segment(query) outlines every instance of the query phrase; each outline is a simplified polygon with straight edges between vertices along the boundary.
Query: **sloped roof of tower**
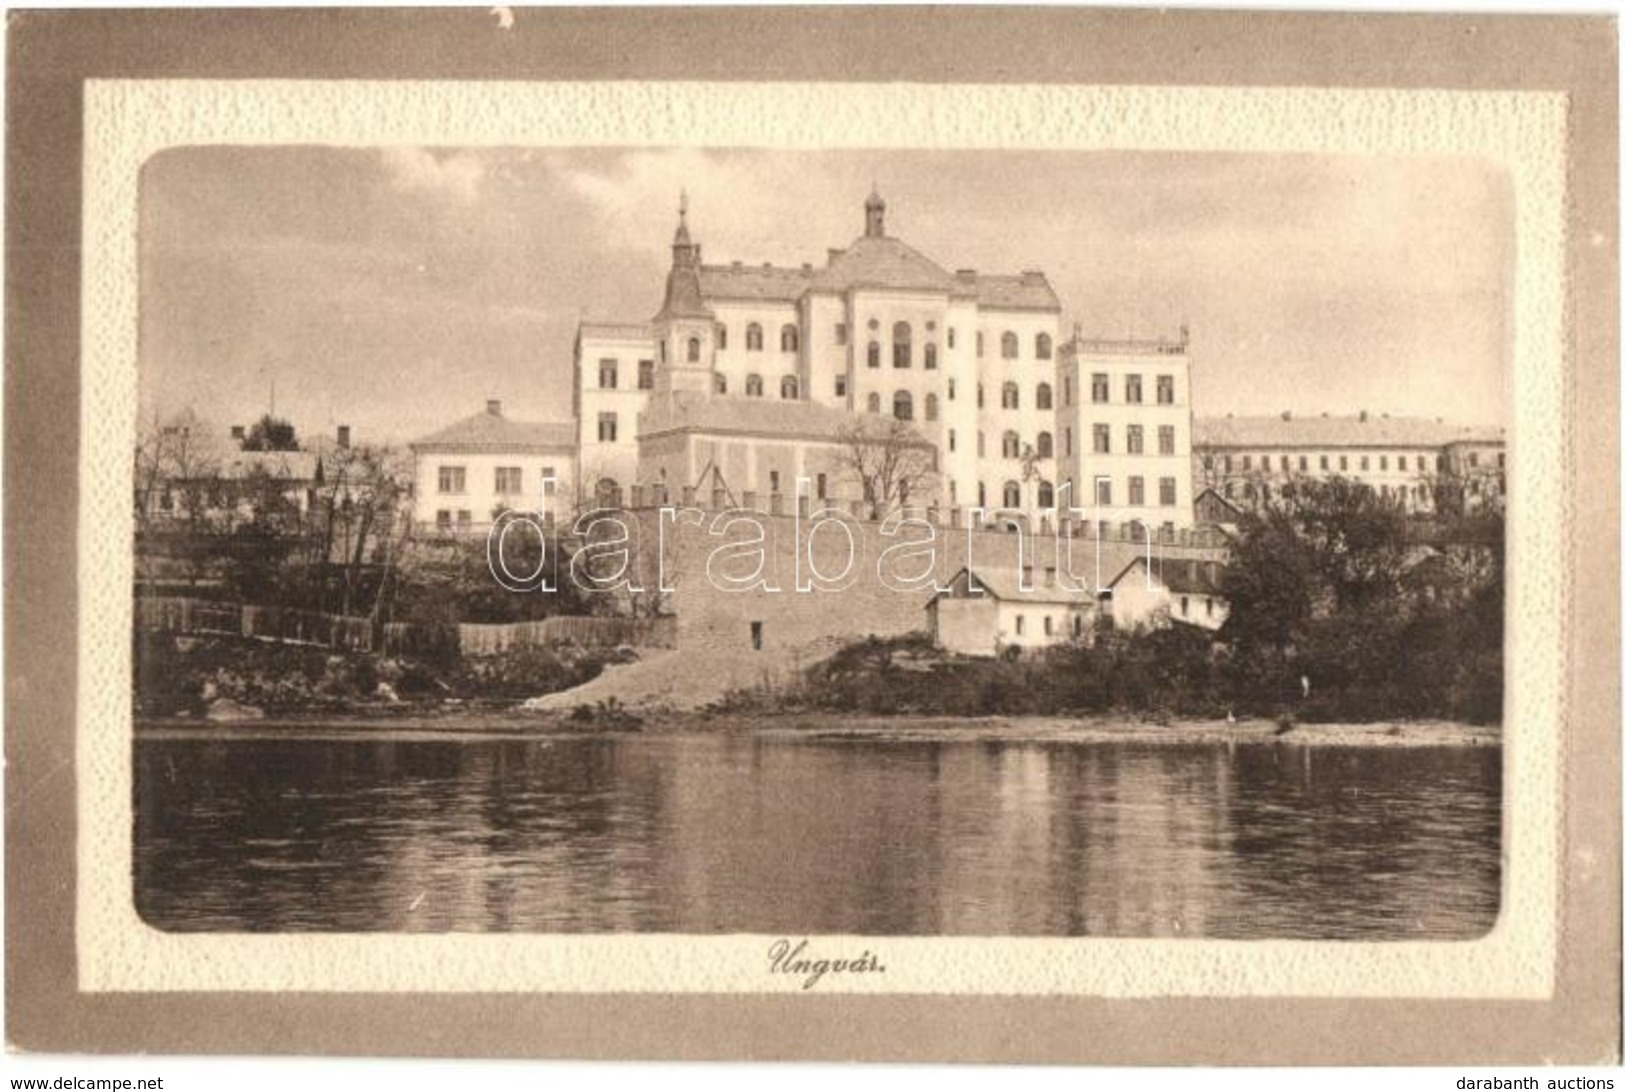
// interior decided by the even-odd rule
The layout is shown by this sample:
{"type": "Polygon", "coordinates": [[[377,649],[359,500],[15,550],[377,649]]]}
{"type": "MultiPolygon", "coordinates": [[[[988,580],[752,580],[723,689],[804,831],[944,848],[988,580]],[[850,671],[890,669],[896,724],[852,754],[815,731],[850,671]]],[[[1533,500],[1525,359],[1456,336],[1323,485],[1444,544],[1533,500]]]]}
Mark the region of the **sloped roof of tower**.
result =
{"type": "Polygon", "coordinates": [[[651,321],[656,323],[673,318],[687,318],[708,320],[714,318],[714,313],[704,300],[698,268],[693,266],[672,268],[668,274],[666,291],[662,307],[651,321]]]}
{"type": "Polygon", "coordinates": [[[577,439],[575,422],[526,422],[513,420],[487,410],[460,420],[434,433],[416,440],[409,445],[414,451],[429,450],[461,452],[544,451],[548,452],[573,448],[577,439]]]}

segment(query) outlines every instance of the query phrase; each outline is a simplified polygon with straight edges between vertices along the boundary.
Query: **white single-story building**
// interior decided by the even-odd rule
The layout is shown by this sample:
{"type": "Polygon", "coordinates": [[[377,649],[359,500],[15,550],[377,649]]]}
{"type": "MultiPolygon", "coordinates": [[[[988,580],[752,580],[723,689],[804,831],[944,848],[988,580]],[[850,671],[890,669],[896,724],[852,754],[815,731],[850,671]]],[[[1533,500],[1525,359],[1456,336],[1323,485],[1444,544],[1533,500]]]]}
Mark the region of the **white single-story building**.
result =
{"type": "Polygon", "coordinates": [[[1220,568],[1218,562],[1137,557],[1108,584],[1111,591],[1110,612],[1115,627],[1122,630],[1158,628],[1175,623],[1190,625],[1208,631],[1218,631],[1228,617],[1230,607],[1222,589],[1220,568]]]}
{"type": "Polygon", "coordinates": [[[1095,597],[1085,589],[1070,589],[1057,583],[1053,575],[1028,573],[1024,583],[1018,569],[982,567],[960,570],[949,583],[947,590],[939,593],[926,605],[933,642],[944,650],[966,655],[995,655],[1009,647],[1042,648],[1085,637],[1091,632],[1096,610],[1095,597]]]}

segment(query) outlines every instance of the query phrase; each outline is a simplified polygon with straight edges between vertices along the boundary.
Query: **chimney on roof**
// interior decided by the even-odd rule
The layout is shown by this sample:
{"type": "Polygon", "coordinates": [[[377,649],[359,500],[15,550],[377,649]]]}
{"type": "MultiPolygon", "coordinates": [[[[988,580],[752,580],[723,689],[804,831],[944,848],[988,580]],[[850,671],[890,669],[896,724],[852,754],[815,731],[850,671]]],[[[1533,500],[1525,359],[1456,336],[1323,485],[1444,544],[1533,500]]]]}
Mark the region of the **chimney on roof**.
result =
{"type": "Polygon", "coordinates": [[[803,262],[801,268],[801,269],[804,274],[812,272],[812,264],[809,262],[803,262]]]}
{"type": "Polygon", "coordinates": [[[498,399],[488,399],[486,403],[486,413],[492,416],[502,417],[502,402],[498,399]]]}
{"type": "Polygon", "coordinates": [[[955,277],[960,280],[967,281],[975,281],[977,274],[976,268],[962,268],[955,271],[955,277]]]}
{"type": "Polygon", "coordinates": [[[1042,271],[1038,270],[1023,270],[1020,275],[1021,283],[1025,286],[1041,286],[1045,281],[1045,277],[1042,271]]]}
{"type": "Polygon", "coordinates": [[[731,263],[731,267],[734,269],[743,269],[743,262],[740,260],[733,260],[731,263]]]}
{"type": "Polygon", "coordinates": [[[245,440],[245,427],[240,425],[231,426],[231,439],[238,442],[245,440]]]}
{"type": "Polygon", "coordinates": [[[1281,419],[1286,422],[1290,422],[1292,419],[1292,412],[1289,408],[1281,413],[1281,419]]]}
{"type": "Polygon", "coordinates": [[[1359,414],[1359,420],[1362,424],[1368,422],[1369,418],[1368,410],[1361,410],[1359,414]]]}
{"type": "Polygon", "coordinates": [[[341,449],[349,449],[351,441],[351,429],[349,425],[338,425],[336,432],[336,440],[337,446],[341,449]]]}
{"type": "Polygon", "coordinates": [[[844,249],[838,248],[828,248],[828,263],[832,264],[845,253],[844,249]]]}

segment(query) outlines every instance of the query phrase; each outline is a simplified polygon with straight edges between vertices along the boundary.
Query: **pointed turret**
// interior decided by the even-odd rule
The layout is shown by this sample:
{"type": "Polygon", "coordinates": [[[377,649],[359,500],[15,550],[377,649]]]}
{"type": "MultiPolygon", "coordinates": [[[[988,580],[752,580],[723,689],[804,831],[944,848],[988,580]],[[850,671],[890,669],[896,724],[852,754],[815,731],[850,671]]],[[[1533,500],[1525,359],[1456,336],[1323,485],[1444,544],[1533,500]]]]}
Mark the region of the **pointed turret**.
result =
{"type": "Polygon", "coordinates": [[[685,191],[680,197],[679,210],[679,221],[672,244],[672,265],[668,275],[663,306],[653,321],[661,322],[676,318],[710,319],[714,315],[703,300],[699,283],[700,246],[692,242],[687,223],[687,200],[685,191]]]}

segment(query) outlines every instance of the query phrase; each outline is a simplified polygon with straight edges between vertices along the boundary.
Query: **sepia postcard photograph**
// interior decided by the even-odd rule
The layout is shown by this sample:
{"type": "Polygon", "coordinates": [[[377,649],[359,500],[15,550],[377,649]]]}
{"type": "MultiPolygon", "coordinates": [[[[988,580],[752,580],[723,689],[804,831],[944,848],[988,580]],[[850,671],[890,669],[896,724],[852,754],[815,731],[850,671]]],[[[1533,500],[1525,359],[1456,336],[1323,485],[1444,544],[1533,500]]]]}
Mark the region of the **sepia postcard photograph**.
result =
{"type": "Polygon", "coordinates": [[[1186,1063],[1617,1063],[1619,1052],[1617,209],[1614,27],[1611,21],[947,10],[925,56],[995,33],[1042,68],[1011,83],[980,62],[880,72],[872,45],[924,10],[669,10],[40,15],[11,23],[8,274],[8,1041],[19,1050],[1186,1063]],[[1278,32],[1309,51],[1353,22],[1372,31],[1336,79],[1268,66],[1247,30],[1278,32]],[[699,41],[748,50],[764,34],[778,45],[737,79],[702,61],[639,67],[699,41]],[[1175,79],[1159,43],[1213,39],[1224,79],[1175,79]],[[1090,69],[1051,44],[1099,32],[1132,54],[1090,69]],[[263,33],[350,45],[270,68],[263,33]],[[204,49],[116,63],[167,27],[204,49]],[[72,262],[30,281],[51,234],[73,237],[72,262]],[[76,142],[46,166],[29,151],[70,117],[76,142]],[[1374,64],[1379,37],[1416,64],[1374,64]]]}

